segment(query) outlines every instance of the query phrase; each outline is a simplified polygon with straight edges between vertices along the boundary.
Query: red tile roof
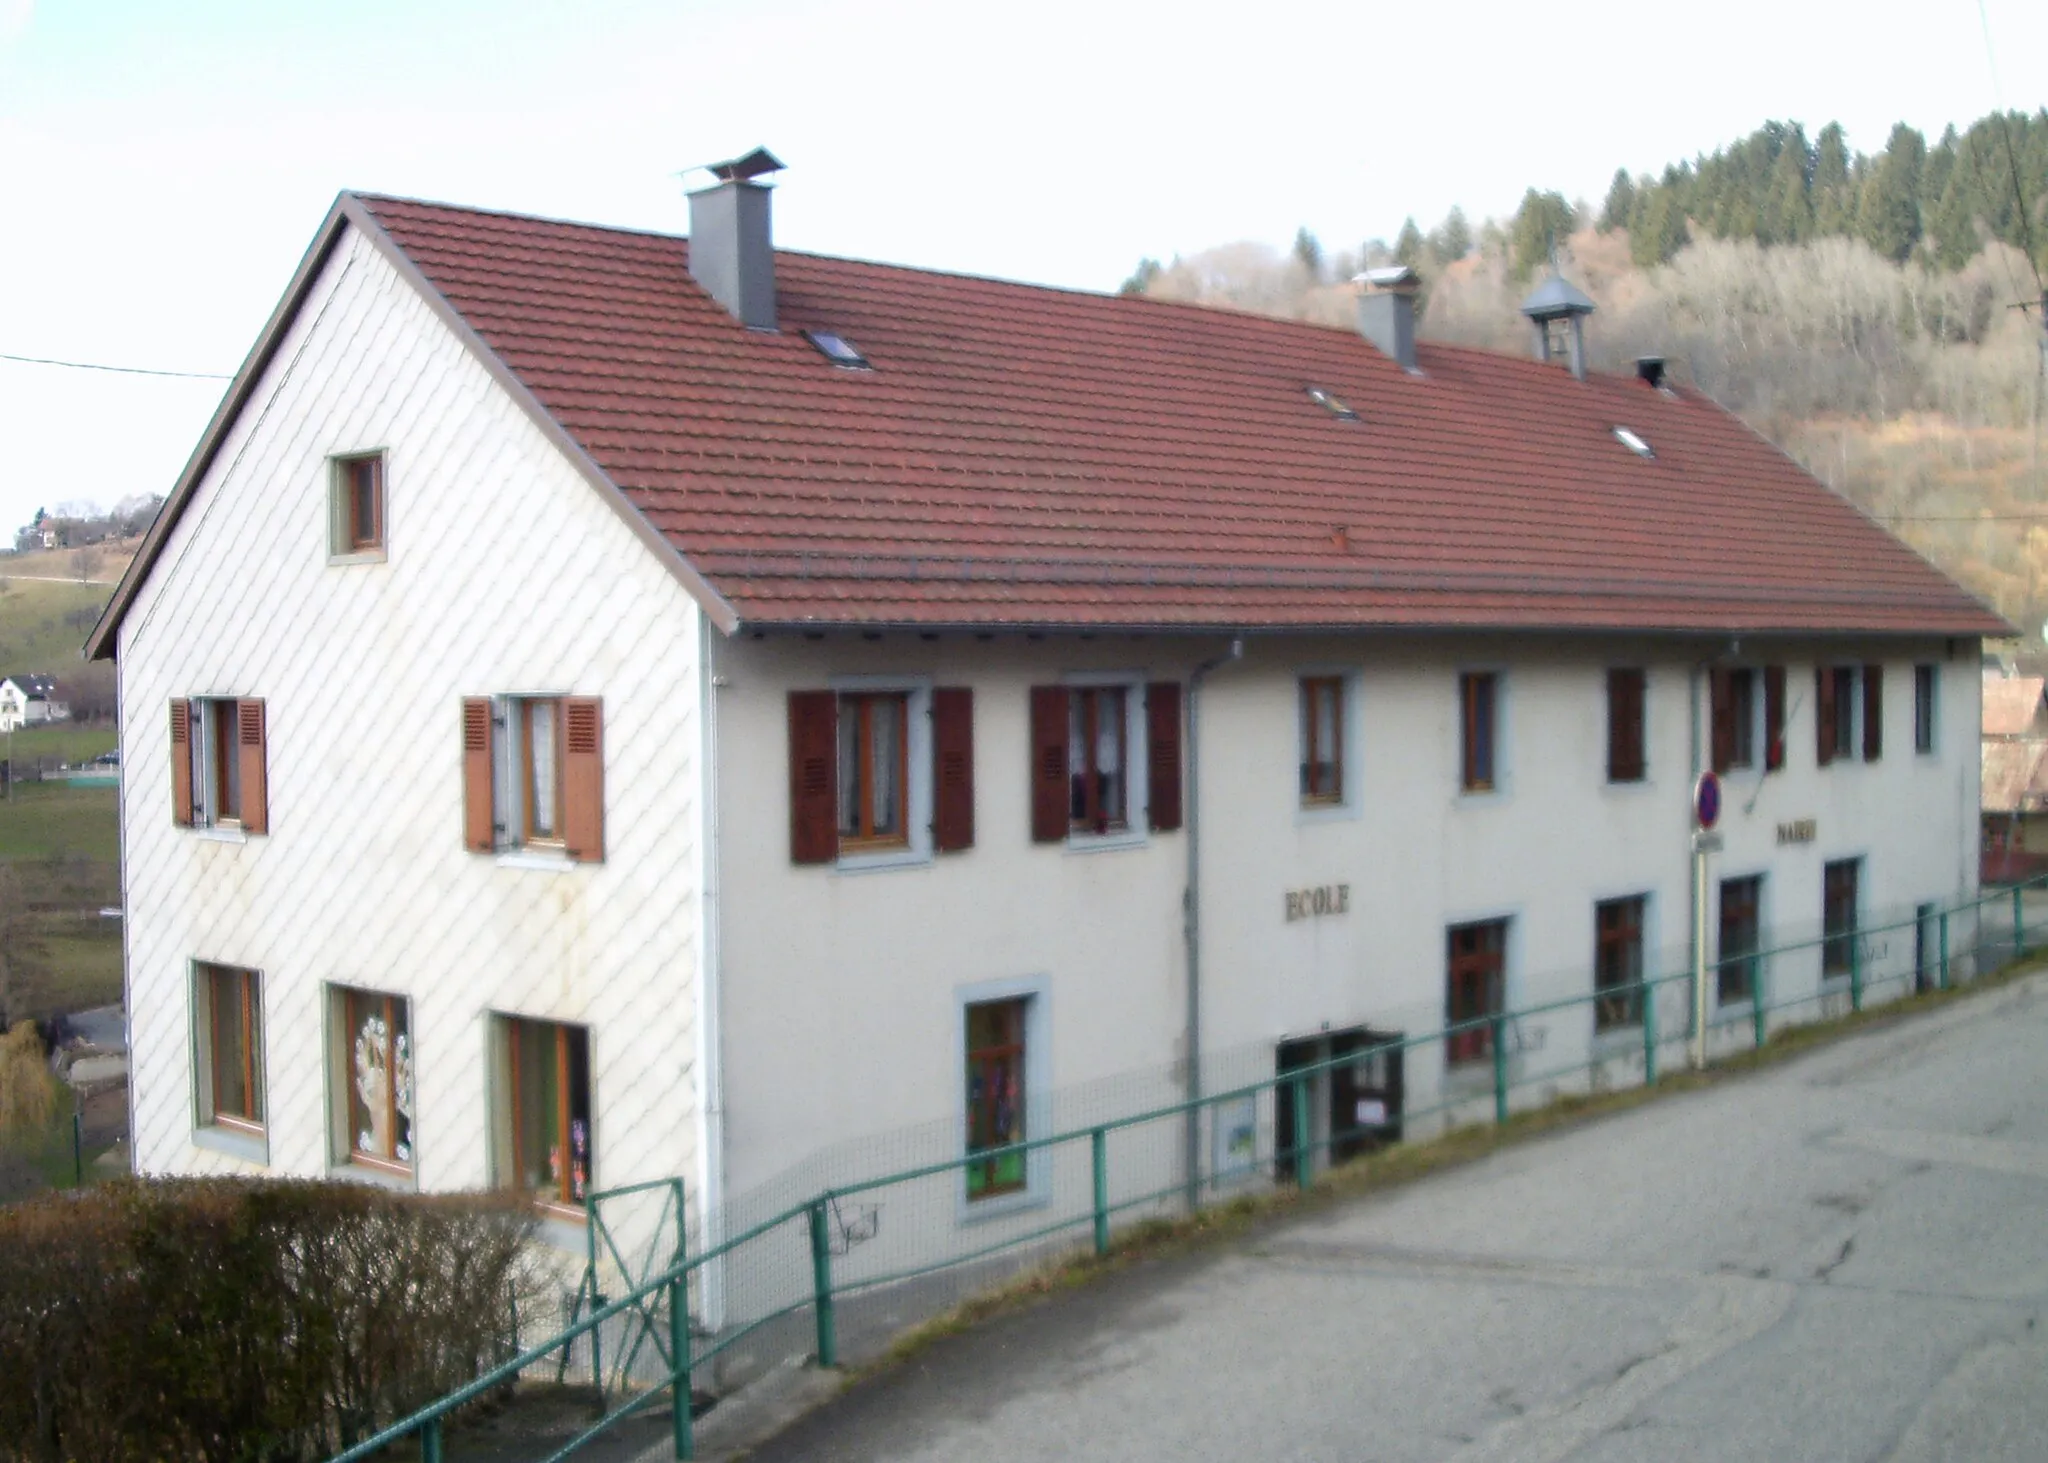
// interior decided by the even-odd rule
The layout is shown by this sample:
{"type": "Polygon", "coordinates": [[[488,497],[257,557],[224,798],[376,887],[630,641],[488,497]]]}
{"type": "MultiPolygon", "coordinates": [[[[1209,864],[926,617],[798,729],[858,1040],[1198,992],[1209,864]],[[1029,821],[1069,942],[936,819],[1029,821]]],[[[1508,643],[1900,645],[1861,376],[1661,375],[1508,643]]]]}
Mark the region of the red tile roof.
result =
{"type": "Polygon", "coordinates": [[[2048,680],[2038,676],[1986,677],[1983,682],[1982,713],[1982,736],[2015,737],[2038,731],[2037,723],[2043,710],[2044,691],[2048,691],[2048,680]]]}
{"type": "Polygon", "coordinates": [[[1104,296],[794,253],[776,254],[779,333],[748,332],[695,285],[681,239],[364,195],[358,205],[641,512],[747,623],[1215,627],[1438,626],[2010,633],[2001,619],[1735,419],[1697,394],[1665,395],[1630,377],[1574,378],[1530,359],[1422,343],[1419,375],[1406,374],[1353,331],[1139,298],[1104,296]],[[869,373],[835,367],[798,331],[841,333],[874,365],[869,373]],[[1329,390],[1361,414],[1343,421],[1309,399],[1310,384],[1329,390]],[[1646,461],[1615,439],[1626,425],[1656,450],[1646,461]]]}

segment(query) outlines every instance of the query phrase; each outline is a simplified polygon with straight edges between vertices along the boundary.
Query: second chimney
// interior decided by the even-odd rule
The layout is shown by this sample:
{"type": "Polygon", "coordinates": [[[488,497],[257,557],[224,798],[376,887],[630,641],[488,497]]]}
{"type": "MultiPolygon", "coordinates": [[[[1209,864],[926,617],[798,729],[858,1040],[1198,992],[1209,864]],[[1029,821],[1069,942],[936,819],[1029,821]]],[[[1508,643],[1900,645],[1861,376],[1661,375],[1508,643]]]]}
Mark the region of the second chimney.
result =
{"type": "Polygon", "coordinates": [[[1414,270],[1404,265],[1372,269],[1355,277],[1354,284],[1358,287],[1357,324],[1361,336],[1408,373],[1418,371],[1415,346],[1416,301],[1421,282],[1414,270]]]}
{"type": "Polygon", "coordinates": [[[764,149],[758,148],[744,157],[708,166],[717,181],[712,186],[689,194],[690,213],[689,270],[698,283],[732,316],[750,329],[773,330],[777,327],[771,219],[772,187],[753,180],[780,170],[783,165],[764,149]]]}

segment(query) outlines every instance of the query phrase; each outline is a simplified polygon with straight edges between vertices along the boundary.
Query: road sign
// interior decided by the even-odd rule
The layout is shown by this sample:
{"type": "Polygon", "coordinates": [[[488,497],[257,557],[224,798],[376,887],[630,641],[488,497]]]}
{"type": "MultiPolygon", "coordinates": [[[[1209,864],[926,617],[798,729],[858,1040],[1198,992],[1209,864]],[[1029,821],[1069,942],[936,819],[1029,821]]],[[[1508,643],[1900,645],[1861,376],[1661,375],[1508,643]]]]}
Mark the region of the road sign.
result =
{"type": "Polygon", "coordinates": [[[1703,830],[1712,830],[1718,821],[1721,809],[1722,793],[1720,779],[1713,771],[1702,772],[1694,785],[1693,803],[1697,826],[1703,830]]]}
{"type": "Polygon", "coordinates": [[[1724,845],[1722,835],[1717,832],[1701,830],[1694,833],[1692,840],[1692,849],[1697,854],[1721,853],[1724,845]]]}

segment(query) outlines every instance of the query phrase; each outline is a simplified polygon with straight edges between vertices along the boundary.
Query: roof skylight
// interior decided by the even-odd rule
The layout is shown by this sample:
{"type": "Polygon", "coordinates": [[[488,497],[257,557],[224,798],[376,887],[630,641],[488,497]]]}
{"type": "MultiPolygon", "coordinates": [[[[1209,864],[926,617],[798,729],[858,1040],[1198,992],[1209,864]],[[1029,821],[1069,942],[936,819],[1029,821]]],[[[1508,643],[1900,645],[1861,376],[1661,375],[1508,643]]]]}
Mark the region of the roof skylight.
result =
{"type": "Polygon", "coordinates": [[[1654,459],[1656,454],[1648,442],[1627,426],[1615,425],[1612,430],[1616,439],[1630,451],[1645,459],[1654,459]]]}
{"type": "Polygon", "coordinates": [[[803,332],[816,349],[835,365],[850,369],[873,369],[866,357],[843,337],[833,332],[810,330],[803,332]]]}
{"type": "Polygon", "coordinates": [[[1305,389],[1310,399],[1327,410],[1338,419],[1352,421],[1360,420],[1359,413],[1331,393],[1317,386],[1310,386],[1305,389]]]}

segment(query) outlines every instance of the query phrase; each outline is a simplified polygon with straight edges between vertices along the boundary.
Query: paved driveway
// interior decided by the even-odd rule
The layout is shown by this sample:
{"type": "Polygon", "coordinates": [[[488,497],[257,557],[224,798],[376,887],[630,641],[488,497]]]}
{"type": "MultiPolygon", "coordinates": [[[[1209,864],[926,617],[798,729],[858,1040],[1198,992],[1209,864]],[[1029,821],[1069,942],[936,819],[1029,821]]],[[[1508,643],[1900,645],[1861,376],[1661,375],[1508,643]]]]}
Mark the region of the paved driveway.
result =
{"type": "Polygon", "coordinates": [[[1461,1171],[1333,1207],[1200,1257],[1145,1265],[931,1348],[917,1361],[853,1389],[752,1456],[760,1460],[1310,1460],[1352,1463],[1620,1463],[1624,1460],[2048,1460],[2048,1094],[2048,975],[1823,1050],[1796,1062],[1506,1151],[1461,1171]]]}

